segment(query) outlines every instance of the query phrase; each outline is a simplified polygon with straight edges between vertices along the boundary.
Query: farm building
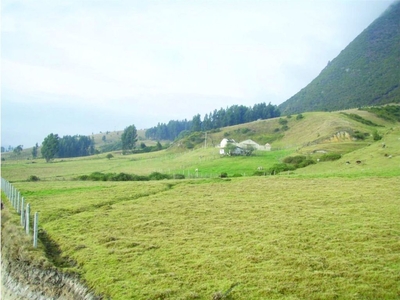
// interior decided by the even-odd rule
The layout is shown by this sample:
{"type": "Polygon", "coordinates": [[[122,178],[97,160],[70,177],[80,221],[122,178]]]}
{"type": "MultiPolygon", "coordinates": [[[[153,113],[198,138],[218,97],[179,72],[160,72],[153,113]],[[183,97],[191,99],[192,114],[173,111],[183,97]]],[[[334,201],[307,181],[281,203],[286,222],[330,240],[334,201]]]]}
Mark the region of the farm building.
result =
{"type": "Polygon", "coordinates": [[[236,141],[232,139],[228,139],[224,138],[220,143],[219,150],[220,148],[220,154],[223,155],[229,154],[238,155],[243,155],[247,153],[247,152],[251,150],[270,151],[272,146],[268,143],[264,145],[260,145],[252,140],[250,139],[237,143],[236,141]],[[233,145],[237,147],[230,151],[230,153],[226,153],[225,148],[229,145],[233,145]]]}

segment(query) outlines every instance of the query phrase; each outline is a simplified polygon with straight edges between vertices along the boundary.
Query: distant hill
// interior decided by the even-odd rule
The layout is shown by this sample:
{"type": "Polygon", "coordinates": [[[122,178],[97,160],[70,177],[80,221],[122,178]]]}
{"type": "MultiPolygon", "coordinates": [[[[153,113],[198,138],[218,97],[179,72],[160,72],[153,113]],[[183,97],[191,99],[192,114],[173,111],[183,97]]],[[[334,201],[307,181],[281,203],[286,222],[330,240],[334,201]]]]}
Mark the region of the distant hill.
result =
{"type": "Polygon", "coordinates": [[[400,103],[400,0],[393,4],[340,53],[337,57],[330,62],[312,82],[278,107],[283,114],[291,114],[309,111],[330,111],[374,105],[380,105],[390,103],[400,103]]]}
{"type": "Polygon", "coordinates": [[[296,148],[301,153],[311,153],[318,151],[334,152],[344,154],[365,147],[374,142],[374,132],[384,134],[389,128],[400,125],[400,106],[396,105],[370,111],[354,109],[331,112],[309,112],[298,115],[287,116],[265,120],[254,121],[249,123],[226,127],[208,132],[206,136],[204,132],[195,132],[175,142],[171,145],[170,151],[184,151],[207,147],[217,147],[223,138],[233,139],[238,142],[250,139],[261,145],[268,143],[272,144],[272,150],[296,148]]]}

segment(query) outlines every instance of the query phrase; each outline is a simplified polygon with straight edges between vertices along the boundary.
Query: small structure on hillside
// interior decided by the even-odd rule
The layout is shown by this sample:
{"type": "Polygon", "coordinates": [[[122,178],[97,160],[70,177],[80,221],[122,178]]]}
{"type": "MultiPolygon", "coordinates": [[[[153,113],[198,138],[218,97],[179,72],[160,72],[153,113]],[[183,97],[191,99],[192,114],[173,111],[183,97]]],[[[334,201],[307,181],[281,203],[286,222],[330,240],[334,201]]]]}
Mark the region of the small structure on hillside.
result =
{"type": "Polygon", "coordinates": [[[220,143],[219,147],[221,156],[222,155],[247,155],[253,151],[254,150],[267,151],[271,151],[271,145],[268,143],[264,145],[260,145],[254,141],[250,139],[240,142],[239,143],[232,139],[230,139],[224,138],[220,143]],[[227,154],[226,148],[230,148],[227,154]]]}

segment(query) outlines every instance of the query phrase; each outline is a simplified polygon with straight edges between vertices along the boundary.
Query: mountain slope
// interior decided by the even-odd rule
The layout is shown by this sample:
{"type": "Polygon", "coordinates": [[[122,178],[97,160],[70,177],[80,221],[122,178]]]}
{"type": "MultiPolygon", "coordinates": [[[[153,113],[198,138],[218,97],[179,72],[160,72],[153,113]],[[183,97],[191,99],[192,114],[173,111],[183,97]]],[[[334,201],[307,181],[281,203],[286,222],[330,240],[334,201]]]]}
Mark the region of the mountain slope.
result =
{"type": "Polygon", "coordinates": [[[291,114],[308,111],[329,111],[366,106],[400,102],[400,0],[393,4],[338,55],[333,61],[329,63],[313,81],[299,92],[278,107],[283,114],[291,114]]]}

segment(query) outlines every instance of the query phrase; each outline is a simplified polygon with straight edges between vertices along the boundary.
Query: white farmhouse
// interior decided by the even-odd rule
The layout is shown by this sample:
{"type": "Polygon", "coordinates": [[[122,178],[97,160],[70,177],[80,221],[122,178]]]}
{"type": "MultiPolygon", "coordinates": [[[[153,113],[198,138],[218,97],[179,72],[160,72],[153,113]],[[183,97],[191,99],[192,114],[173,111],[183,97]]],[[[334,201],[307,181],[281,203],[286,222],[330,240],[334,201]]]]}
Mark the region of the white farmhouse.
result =
{"type": "Polygon", "coordinates": [[[236,148],[233,153],[238,155],[252,149],[263,151],[271,151],[271,145],[268,143],[264,145],[260,145],[254,141],[250,139],[237,143],[235,140],[231,139],[224,138],[220,143],[219,150],[220,148],[220,155],[224,155],[229,153],[225,153],[225,147],[229,144],[235,145],[236,148]]]}

